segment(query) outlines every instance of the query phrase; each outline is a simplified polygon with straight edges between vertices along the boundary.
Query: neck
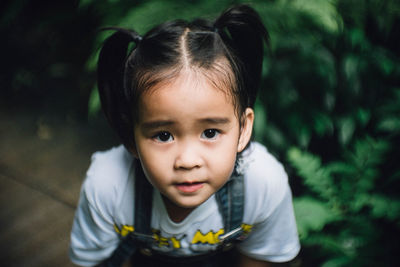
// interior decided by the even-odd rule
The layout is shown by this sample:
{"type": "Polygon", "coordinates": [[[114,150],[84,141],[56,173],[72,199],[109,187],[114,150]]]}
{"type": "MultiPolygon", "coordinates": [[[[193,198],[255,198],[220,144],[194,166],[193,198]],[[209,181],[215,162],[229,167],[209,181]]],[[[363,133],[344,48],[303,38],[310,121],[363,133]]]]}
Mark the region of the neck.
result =
{"type": "Polygon", "coordinates": [[[186,208],[178,206],[167,198],[165,196],[161,195],[166,209],[169,217],[173,222],[178,223],[183,221],[194,209],[195,208],[186,208]]]}

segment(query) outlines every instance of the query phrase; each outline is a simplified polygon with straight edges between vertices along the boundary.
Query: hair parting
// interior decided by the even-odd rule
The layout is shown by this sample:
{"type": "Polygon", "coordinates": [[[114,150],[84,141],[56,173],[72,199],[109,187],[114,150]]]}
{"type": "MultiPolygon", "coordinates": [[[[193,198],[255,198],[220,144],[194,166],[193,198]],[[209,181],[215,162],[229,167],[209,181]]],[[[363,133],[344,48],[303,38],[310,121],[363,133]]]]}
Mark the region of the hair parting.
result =
{"type": "Polygon", "coordinates": [[[104,43],[100,53],[98,64],[98,86],[102,107],[107,119],[121,139],[124,145],[131,151],[134,147],[133,129],[138,116],[137,104],[141,95],[150,89],[165,83],[171,82],[184,71],[192,71],[201,75],[217,89],[228,90],[240,121],[247,107],[253,107],[261,78],[261,72],[263,57],[264,43],[268,44],[268,33],[256,11],[247,5],[239,5],[231,8],[222,13],[215,21],[196,19],[190,22],[182,20],[169,21],[161,24],[152,29],[143,36],[134,31],[118,27],[108,27],[102,29],[116,31],[104,43]],[[132,50],[128,51],[131,41],[135,44],[132,50]]]}

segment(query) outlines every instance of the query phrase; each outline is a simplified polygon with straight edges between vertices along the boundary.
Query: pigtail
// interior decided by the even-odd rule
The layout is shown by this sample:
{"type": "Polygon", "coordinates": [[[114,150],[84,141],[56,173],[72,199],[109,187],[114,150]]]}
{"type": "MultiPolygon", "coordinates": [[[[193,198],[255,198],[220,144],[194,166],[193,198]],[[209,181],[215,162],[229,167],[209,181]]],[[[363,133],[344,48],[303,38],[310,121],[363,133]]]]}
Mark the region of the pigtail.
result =
{"type": "Polygon", "coordinates": [[[106,117],[111,126],[116,132],[121,139],[124,145],[130,150],[134,146],[132,113],[129,96],[124,85],[125,66],[128,55],[128,47],[131,41],[136,43],[140,42],[141,38],[136,32],[116,27],[110,27],[103,30],[116,30],[116,32],[105,41],[99,55],[97,74],[98,86],[101,104],[106,117]]]}
{"type": "Polygon", "coordinates": [[[256,11],[247,5],[241,5],[230,8],[219,16],[214,23],[214,31],[220,35],[225,44],[233,51],[239,66],[237,66],[242,74],[243,78],[242,84],[247,92],[248,106],[253,107],[261,78],[261,74],[264,48],[263,45],[264,41],[268,46],[269,40],[269,36],[267,31],[263,24],[261,19],[256,11]]]}

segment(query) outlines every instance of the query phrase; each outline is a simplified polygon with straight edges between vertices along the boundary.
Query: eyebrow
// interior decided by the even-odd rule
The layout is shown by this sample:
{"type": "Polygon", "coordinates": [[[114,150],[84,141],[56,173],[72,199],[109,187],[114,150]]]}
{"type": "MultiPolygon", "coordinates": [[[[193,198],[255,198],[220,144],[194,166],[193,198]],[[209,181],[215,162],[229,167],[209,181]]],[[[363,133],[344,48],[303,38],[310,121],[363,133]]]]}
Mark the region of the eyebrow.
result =
{"type": "Polygon", "coordinates": [[[220,124],[226,124],[230,123],[230,122],[229,118],[223,118],[225,117],[219,118],[221,117],[217,117],[213,118],[208,118],[200,119],[199,121],[203,123],[220,124]]]}
{"type": "MultiPolygon", "coordinates": [[[[159,120],[155,121],[143,122],[142,127],[148,130],[150,130],[164,127],[169,126],[176,124],[174,121],[168,120],[159,120]]],[[[217,117],[214,117],[210,118],[203,118],[198,120],[199,123],[204,123],[221,125],[230,123],[230,120],[231,119],[222,117],[223,118],[217,117]]]]}
{"type": "Polygon", "coordinates": [[[175,124],[173,121],[167,120],[161,120],[157,121],[153,121],[145,122],[142,124],[142,127],[148,130],[156,129],[162,127],[169,126],[175,124]]]}

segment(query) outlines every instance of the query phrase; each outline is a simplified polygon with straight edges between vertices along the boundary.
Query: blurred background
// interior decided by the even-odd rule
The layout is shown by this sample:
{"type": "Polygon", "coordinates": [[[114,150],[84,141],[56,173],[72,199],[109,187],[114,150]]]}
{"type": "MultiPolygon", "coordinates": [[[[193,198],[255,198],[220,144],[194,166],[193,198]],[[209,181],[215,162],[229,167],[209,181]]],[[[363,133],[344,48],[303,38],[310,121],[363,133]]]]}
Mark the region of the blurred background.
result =
{"type": "Polygon", "coordinates": [[[234,4],[247,2],[259,12],[271,36],[270,50],[265,54],[262,85],[255,109],[256,119],[254,138],[264,144],[285,166],[290,178],[302,250],[295,265],[304,266],[399,266],[400,238],[400,115],[400,2],[396,0],[255,0],[251,1],[167,0],[109,0],[53,1],[3,0],[0,4],[0,198],[0,265],[5,266],[71,266],[68,259],[69,234],[81,184],[93,152],[106,149],[120,142],[108,127],[101,112],[95,81],[95,70],[99,46],[109,33],[99,32],[99,27],[116,25],[135,29],[141,34],[163,21],[176,18],[191,19],[198,17],[214,19],[222,10],[234,4]]]}

